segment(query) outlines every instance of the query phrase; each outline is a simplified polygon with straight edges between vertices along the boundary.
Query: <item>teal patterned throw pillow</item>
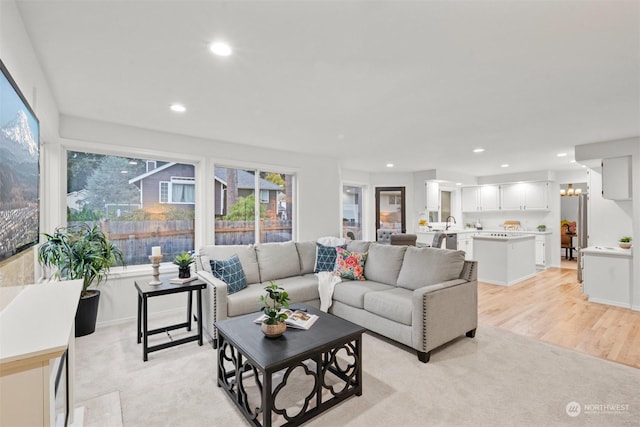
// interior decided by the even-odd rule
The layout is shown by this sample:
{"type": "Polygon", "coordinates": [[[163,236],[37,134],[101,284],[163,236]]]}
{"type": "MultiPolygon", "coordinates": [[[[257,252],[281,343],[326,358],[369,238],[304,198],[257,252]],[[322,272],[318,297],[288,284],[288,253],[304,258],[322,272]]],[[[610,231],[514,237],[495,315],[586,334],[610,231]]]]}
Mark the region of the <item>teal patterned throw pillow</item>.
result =
{"type": "Polygon", "coordinates": [[[211,260],[210,262],[212,273],[215,277],[226,283],[228,287],[227,294],[232,294],[247,287],[246,277],[239,259],[237,255],[235,254],[228,259],[224,260],[211,260]]]}
{"type": "Polygon", "coordinates": [[[335,267],[336,259],[336,248],[346,249],[346,244],[335,247],[331,246],[325,246],[319,243],[316,243],[316,262],[314,270],[314,273],[325,271],[333,272],[335,267]]]}

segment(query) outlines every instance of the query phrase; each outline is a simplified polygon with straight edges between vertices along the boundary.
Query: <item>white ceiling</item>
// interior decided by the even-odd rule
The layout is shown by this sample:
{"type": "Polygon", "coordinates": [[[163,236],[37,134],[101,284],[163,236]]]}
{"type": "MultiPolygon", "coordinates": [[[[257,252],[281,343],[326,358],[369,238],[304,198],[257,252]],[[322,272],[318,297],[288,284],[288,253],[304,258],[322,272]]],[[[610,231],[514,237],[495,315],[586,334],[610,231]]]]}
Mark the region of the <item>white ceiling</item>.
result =
{"type": "Polygon", "coordinates": [[[443,169],[478,176],[539,170],[568,170],[580,167],[569,163],[575,145],[640,135],[640,1],[233,1],[17,1],[26,28],[63,114],[243,144],[339,157],[347,169],[385,172],[385,163],[393,162],[397,171],[443,169]],[[211,55],[207,44],[220,39],[230,42],[235,54],[225,58],[211,55]],[[183,102],[189,111],[180,115],[169,111],[171,102],[183,102]],[[472,154],[474,147],[485,147],[486,153],[472,154]],[[557,158],[558,152],[568,152],[567,158],[557,158]]]}

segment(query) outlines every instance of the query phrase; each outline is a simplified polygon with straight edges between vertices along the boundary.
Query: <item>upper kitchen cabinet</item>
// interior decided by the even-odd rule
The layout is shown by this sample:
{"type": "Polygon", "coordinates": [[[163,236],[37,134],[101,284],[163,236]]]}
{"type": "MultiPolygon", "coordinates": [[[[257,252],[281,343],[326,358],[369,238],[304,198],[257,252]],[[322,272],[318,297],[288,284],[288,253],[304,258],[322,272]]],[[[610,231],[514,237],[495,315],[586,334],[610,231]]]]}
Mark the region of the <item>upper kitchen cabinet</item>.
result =
{"type": "Polygon", "coordinates": [[[483,185],[485,186],[473,187],[466,187],[462,188],[462,211],[467,212],[496,211],[500,209],[499,198],[499,186],[495,185],[483,185]]]}
{"type": "Polygon", "coordinates": [[[438,182],[430,181],[425,181],[426,198],[426,202],[425,209],[428,211],[437,211],[440,209],[439,184],[438,182]]]}
{"type": "Polygon", "coordinates": [[[624,156],[622,157],[610,158],[602,160],[602,198],[612,200],[632,200],[631,173],[631,156],[624,156]]]}
{"type": "Polygon", "coordinates": [[[528,182],[524,183],[504,184],[500,186],[501,210],[549,210],[549,187],[548,182],[528,182]]]}

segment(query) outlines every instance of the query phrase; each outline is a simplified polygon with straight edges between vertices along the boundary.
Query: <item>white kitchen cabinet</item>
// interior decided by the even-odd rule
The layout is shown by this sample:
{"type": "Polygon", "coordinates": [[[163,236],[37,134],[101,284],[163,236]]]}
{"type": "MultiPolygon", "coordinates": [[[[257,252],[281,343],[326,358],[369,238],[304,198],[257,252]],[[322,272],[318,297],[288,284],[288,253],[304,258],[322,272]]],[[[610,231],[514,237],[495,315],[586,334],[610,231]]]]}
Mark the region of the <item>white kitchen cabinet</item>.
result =
{"type": "Polygon", "coordinates": [[[589,301],[628,308],[631,308],[632,282],[633,273],[632,258],[632,251],[617,248],[597,247],[589,247],[582,250],[583,282],[583,291],[588,297],[589,301]]]}
{"type": "Polygon", "coordinates": [[[549,210],[548,182],[528,182],[525,183],[502,184],[500,187],[501,210],[549,210]]]}
{"type": "Polygon", "coordinates": [[[540,235],[535,237],[535,254],[536,264],[539,268],[540,266],[545,267],[546,265],[546,235],[540,235]]]}
{"type": "Polygon", "coordinates": [[[480,210],[479,199],[479,187],[463,187],[461,190],[461,194],[462,212],[477,212],[480,210]]]}
{"type": "Polygon", "coordinates": [[[481,211],[496,211],[500,209],[499,190],[499,185],[485,185],[480,187],[480,201],[479,203],[481,211]]]}
{"type": "Polygon", "coordinates": [[[602,162],[602,198],[612,200],[632,200],[631,189],[631,156],[624,156],[622,157],[603,159],[602,162]]]}
{"type": "Polygon", "coordinates": [[[440,206],[439,187],[439,182],[427,181],[425,182],[426,196],[426,204],[425,206],[426,210],[439,210],[440,206]]]}
{"type": "Polygon", "coordinates": [[[473,260],[473,240],[472,236],[476,233],[458,233],[458,237],[457,242],[458,250],[461,250],[465,252],[465,260],[473,260]]]}
{"type": "Polygon", "coordinates": [[[495,185],[483,185],[485,186],[471,187],[462,187],[462,212],[496,211],[500,209],[499,198],[499,186],[495,185]]]}

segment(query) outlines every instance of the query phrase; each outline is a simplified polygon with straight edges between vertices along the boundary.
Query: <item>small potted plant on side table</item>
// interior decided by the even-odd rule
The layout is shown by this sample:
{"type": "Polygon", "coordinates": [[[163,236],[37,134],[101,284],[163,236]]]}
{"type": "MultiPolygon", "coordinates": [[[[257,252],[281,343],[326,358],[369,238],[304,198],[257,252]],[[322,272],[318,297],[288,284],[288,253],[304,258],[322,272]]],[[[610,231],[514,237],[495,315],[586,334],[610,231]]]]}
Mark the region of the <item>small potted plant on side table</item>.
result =
{"type": "Polygon", "coordinates": [[[537,226],[537,230],[540,232],[542,232],[546,231],[546,225],[542,224],[541,224],[537,226]]]}
{"type": "Polygon", "coordinates": [[[624,249],[628,249],[631,248],[632,244],[631,245],[632,238],[628,236],[625,236],[619,239],[619,246],[624,249]]]}
{"type": "Polygon", "coordinates": [[[289,297],[287,292],[273,281],[270,281],[270,285],[265,287],[266,295],[260,296],[260,302],[263,307],[263,311],[266,316],[262,323],[261,328],[266,337],[271,338],[275,338],[281,336],[286,330],[286,323],[287,315],[280,310],[289,307],[289,297]]]}
{"type": "Polygon", "coordinates": [[[174,257],[173,263],[178,266],[179,270],[179,278],[190,278],[190,266],[194,261],[192,254],[184,251],[174,257]]]}

